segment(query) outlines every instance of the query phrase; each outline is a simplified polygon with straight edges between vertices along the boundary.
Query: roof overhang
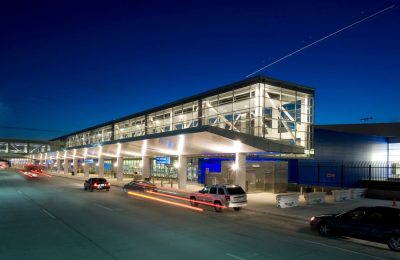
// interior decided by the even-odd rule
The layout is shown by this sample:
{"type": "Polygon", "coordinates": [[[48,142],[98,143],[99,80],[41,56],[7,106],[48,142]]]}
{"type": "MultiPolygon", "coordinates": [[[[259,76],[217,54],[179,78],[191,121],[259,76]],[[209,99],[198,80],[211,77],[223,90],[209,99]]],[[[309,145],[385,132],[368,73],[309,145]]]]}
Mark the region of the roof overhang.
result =
{"type": "MultiPolygon", "coordinates": [[[[63,157],[70,158],[74,157],[83,158],[97,158],[100,151],[104,158],[127,157],[156,156],[164,155],[175,156],[179,155],[198,156],[204,156],[241,153],[260,153],[264,152],[283,153],[304,153],[304,148],[299,146],[286,144],[250,135],[232,131],[209,126],[202,126],[200,127],[185,129],[162,133],[152,134],[144,136],[128,138],[115,141],[106,142],[99,144],[82,146],[71,148],[58,152],[58,158],[62,159],[63,157]]],[[[48,158],[56,158],[56,152],[50,152],[48,158]]]]}

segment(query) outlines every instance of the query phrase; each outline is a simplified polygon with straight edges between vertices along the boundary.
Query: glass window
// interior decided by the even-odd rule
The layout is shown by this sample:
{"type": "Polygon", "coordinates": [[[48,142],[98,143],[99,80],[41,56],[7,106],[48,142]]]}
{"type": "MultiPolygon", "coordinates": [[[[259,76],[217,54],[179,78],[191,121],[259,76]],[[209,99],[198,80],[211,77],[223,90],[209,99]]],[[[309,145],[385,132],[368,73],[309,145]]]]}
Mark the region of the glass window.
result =
{"type": "Polygon", "coordinates": [[[213,187],[210,189],[210,194],[217,194],[217,188],[213,187]]]}
{"type": "Polygon", "coordinates": [[[222,188],[218,188],[218,195],[225,195],[224,189],[222,188]]]}
{"type": "Polygon", "coordinates": [[[236,195],[245,194],[245,191],[240,187],[229,187],[228,189],[227,187],[228,194],[231,195],[236,195]]]}

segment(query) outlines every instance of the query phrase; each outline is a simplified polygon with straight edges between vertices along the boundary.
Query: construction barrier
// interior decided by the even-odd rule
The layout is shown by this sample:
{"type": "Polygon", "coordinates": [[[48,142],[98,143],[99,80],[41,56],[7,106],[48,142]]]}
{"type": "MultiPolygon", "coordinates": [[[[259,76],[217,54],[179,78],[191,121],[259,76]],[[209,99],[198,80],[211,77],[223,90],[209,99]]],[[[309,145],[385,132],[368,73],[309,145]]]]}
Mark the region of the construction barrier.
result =
{"type": "Polygon", "coordinates": [[[351,199],[356,199],[365,198],[366,192],[367,189],[363,188],[353,188],[355,189],[350,189],[350,193],[351,199]]]}
{"type": "Polygon", "coordinates": [[[333,197],[335,202],[338,202],[348,200],[350,199],[350,191],[348,190],[334,190],[332,191],[333,197]]]}
{"type": "Polygon", "coordinates": [[[325,203],[325,200],[326,192],[313,192],[309,193],[306,193],[304,194],[304,198],[306,202],[306,204],[311,205],[309,204],[314,204],[325,203]]]}
{"type": "Polygon", "coordinates": [[[290,193],[286,194],[280,194],[276,195],[276,199],[277,207],[282,208],[294,207],[299,205],[299,194],[295,193],[290,193]]]}

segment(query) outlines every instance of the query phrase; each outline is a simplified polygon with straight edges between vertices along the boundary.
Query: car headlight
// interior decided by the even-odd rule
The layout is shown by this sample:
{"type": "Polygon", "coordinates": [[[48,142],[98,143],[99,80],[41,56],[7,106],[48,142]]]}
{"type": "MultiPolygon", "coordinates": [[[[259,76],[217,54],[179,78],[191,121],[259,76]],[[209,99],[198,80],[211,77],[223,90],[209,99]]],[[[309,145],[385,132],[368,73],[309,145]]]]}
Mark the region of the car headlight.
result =
{"type": "Polygon", "coordinates": [[[315,219],[314,215],[312,218],[311,216],[310,222],[313,222],[315,219]]]}

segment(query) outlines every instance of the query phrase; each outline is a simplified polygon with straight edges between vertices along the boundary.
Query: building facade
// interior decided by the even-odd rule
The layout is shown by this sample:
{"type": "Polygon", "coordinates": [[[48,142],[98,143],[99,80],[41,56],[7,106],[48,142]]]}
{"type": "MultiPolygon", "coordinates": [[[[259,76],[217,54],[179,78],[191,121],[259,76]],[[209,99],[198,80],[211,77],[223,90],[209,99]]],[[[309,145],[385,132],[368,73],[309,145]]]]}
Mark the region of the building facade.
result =
{"type": "Polygon", "coordinates": [[[287,158],[309,158],[313,156],[314,90],[308,87],[261,76],[258,76],[218,88],[171,103],[75,132],[52,140],[64,143],[65,147],[56,151],[35,154],[32,159],[42,162],[46,159],[58,171],[83,171],[87,176],[92,172],[101,176],[108,173],[115,174],[118,179],[130,174],[138,174],[144,177],[167,177],[177,179],[181,187],[185,186],[187,181],[203,183],[228,182],[237,183],[248,188],[255,186],[257,176],[248,176],[249,168],[256,168],[257,172],[274,172],[274,176],[280,174],[287,175],[287,158]],[[218,171],[213,171],[214,167],[204,167],[208,160],[219,161],[218,171]]]}

